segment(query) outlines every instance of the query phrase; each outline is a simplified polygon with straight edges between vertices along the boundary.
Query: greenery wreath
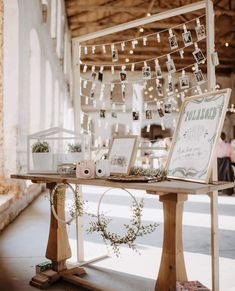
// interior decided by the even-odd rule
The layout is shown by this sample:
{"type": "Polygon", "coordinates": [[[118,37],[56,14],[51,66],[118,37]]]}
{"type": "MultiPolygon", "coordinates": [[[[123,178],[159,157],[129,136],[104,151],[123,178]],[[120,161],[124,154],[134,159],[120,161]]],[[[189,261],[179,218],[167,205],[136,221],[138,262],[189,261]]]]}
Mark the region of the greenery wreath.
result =
{"type": "Polygon", "coordinates": [[[133,201],[131,209],[132,211],[132,216],[130,220],[130,224],[124,224],[126,231],[126,235],[122,236],[118,234],[112,232],[108,230],[108,226],[112,220],[104,215],[103,213],[100,213],[100,206],[102,201],[104,197],[112,188],[107,189],[101,196],[98,205],[97,216],[94,215],[92,216],[97,218],[98,221],[90,222],[90,226],[87,231],[91,233],[95,232],[100,233],[105,242],[109,241],[111,247],[116,255],[116,256],[120,256],[120,252],[119,245],[126,244],[130,249],[136,250],[136,246],[134,242],[135,242],[136,238],[153,232],[159,224],[154,223],[147,225],[142,225],[141,222],[142,213],[144,205],[143,198],[139,203],[136,199],[127,189],[121,188],[123,190],[128,193],[131,197],[133,201]]]}

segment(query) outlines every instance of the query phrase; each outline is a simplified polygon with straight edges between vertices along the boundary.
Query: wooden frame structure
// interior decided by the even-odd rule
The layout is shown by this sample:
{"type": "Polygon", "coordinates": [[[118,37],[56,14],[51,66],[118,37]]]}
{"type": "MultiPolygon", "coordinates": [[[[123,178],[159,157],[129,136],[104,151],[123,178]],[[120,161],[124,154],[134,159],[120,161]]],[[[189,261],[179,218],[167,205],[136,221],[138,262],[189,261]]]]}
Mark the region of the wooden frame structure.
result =
{"type": "MultiPolygon", "coordinates": [[[[75,113],[75,130],[79,133],[81,128],[80,119],[81,108],[80,91],[81,91],[80,84],[80,51],[79,47],[81,42],[93,39],[139,26],[157,21],[176,16],[205,8],[206,20],[207,42],[206,46],[207,50],[207,87],[208,91],[213,91],[216,85],[215,68],[212,62],[212,55],[214,52],[214,19],[213,2],[210,0],[205,0],[174,9],[147,17],[142,18],[119,25],[82,36],[78,37],[72,39],[73,70],[74,75],[73,90],[75,113]]],[[[218,265],[219,257],[218,234],[218,191],[213,191],[208,194],[211,200],[211,214],[213,214],[211,221],[212,254],[212,281],[213,291],[219,291],[219,263],[218,265]]],[[[78,245],[82,251],[78,257],[84,260],[83,251],[83,243],[77,235],[78,245]]],[[[213,168],[213,172],[210,180],[217,180],[216,163],[213,168]]]]}
{"type": "Polygon", "coordinates": [[[214,160],[216,159],[215,152],[215,147],[219,139],[227,110],[231,89],[225,89],[200,95],[193,96],[185,99],[180,112],[177,125],[174,134],[166,166],[169,178],[205,183],[209,182],[210,175],[214,160]],[[198,156],[198,148],[200,148],[200,157],[205,156],[209,158],[200,159],[200,164],[197,164],[198,156]],[[208,109],[202,108],[202,104],[208,109]],[[204,129],[202,131],[202,125],[204,129]]]}

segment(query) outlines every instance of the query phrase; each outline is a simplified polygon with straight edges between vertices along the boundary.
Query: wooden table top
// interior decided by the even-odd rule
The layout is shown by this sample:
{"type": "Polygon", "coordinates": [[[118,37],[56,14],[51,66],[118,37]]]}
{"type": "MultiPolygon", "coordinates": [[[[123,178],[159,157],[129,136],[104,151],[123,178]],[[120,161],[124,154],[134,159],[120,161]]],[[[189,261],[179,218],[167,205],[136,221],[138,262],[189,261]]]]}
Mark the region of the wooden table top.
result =
{"type": "Polygon", "coordinates": [[[145,190],[150,193],[153,192],[158,195],[162,195],[168,193],[201,194],[205,194],[213,191],[217,191],[225,189],[234,187],[234,182],[215,182],[208,184],[204,184],[200,183],[177,180],[170,180],[158,182],[145,183],[141,182],[118,182],[100,178],[90,179],[65,178],[55,174],[18,174],[20,175],[15,174],[10,177],[14,179],[19,179],[30,180],[35,183],[66,183],[84,185],[96,186],[116,188],[125,188],[130,189],[145,190]]]}

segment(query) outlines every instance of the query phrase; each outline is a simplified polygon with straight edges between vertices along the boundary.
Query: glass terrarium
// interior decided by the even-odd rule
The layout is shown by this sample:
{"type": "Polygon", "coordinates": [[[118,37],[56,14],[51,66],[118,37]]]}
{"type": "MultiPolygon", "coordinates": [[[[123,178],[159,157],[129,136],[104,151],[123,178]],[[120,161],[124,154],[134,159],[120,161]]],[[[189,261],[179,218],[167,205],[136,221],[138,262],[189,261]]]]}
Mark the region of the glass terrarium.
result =
{"type": "Polygon", "coordinates": [[[28,173],[57,173],[57,165],[68,163],[76,163],[80,161],[90,159],[90,135],[86,134],[77,135],[74,131],[69,130],[57,127],[35,133],[28,136],[27,161],[27,167],[28,173]]]}

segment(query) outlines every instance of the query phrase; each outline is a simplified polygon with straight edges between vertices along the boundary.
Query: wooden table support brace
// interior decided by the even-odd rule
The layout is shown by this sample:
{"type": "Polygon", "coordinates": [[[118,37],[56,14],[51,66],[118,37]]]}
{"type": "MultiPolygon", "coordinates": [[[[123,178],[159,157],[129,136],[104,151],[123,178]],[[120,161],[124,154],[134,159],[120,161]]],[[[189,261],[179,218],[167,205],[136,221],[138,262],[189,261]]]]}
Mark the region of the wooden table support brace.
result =
{"type": "Polygon", "coordinates": [[[176,287],[176,281],[183,281],[187,280],[187,276],[185,266],[183,250],[182,231],[182,227],[183,205],[187,198],[187,194],[169,194],[167,195],[160,196],[160,201],[163,202],[164,220],[164,234],[162,254],[159,272],[155,288],[156,291],[175,291],[176,287]]]}

